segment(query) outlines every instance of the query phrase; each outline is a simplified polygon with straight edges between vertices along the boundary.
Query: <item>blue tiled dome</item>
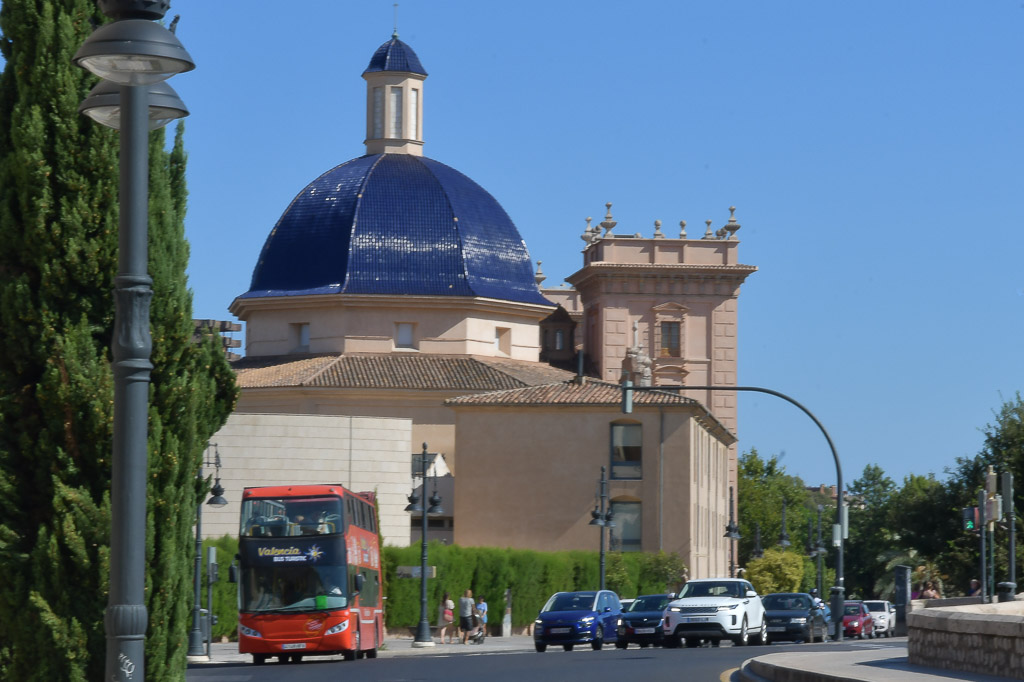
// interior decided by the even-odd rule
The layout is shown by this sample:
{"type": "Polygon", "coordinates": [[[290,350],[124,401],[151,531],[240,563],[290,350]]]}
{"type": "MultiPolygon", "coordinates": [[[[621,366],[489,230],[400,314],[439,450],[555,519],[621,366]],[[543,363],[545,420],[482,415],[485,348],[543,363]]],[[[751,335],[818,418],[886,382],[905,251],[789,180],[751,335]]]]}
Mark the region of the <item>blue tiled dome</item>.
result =
{"type": "Polygon", "coordinates": [[[356,294],[472,296],[552,306],[539,292],[527,248],[512,221],[496,200],[468,177],[435,160],[406,154],[379,154],[360,157],[335,167],[312,182],[292,201],[268,237],[253,274],[250,290],[241,298],[337,293],[356,294]]]}
{"type": "Polygon", "coordinates": [[[427,75],[413,49],[394,35],[392,39],[380,46],[373,55],[367,68],[363,73],[385,71],[408,72],[427,75]]]}

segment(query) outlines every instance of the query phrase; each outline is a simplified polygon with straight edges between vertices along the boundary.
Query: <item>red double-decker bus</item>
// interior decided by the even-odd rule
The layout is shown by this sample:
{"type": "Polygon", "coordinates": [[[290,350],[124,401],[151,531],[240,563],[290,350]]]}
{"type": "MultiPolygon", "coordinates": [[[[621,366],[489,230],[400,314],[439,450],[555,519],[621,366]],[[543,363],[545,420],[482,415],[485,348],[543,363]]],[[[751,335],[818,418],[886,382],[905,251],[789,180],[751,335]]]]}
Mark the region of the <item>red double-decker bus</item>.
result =
{"type": "Polygon", "coordinates": [[[383,619],[380,558],[373,493],[354,493],[339,485],[298,485],[248,488],[243,492],[239,546],[239,653],[252,654],[254,664],[262,664],[273,655],[281,662],[299,662],[304,656],[342,654],[348,661],[360,657],[375,658],[383,636],[383,619]]]}

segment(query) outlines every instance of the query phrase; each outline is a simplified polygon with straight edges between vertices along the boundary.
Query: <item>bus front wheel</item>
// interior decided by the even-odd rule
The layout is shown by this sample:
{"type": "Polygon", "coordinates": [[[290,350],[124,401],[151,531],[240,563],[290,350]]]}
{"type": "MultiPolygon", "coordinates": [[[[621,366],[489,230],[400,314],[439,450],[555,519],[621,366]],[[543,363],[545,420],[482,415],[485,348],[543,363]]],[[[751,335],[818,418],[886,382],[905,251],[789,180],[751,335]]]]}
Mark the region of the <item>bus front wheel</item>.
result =
{"type": "Polygon", "coordinates": [[[359,651],[360,641],[359,625],[356,621],[353,636],[353,649],[344,651],[343,656],[345,661],[354,661],[357,657],[361,657],[361,652],[359,651]]]}
{"type": "Polygon", "coordinates": [[[253,665],[263,665],[267,659],[267,655],[263,654],[253,654],[253,665]]]}

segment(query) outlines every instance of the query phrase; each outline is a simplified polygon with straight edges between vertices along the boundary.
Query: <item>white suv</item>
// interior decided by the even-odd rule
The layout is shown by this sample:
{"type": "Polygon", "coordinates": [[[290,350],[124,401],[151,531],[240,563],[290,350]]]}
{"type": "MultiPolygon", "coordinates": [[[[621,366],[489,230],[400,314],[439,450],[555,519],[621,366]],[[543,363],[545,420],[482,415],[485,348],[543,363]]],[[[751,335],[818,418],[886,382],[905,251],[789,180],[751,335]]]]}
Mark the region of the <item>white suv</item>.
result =
{"type": "Polygon", "coordinates": [[[767,644],[767,630],[764,607],[752,585],[746,579],[691,579],[684,586],[677,600],[670,602],[665,612],[663,628],[665,647],[678,647],[684,640],[687,647],[698,647],[704,639],[716,645],[723,639],[731,639],[735,645],[742,646],[751,642],[757,644],[767,644]]]}

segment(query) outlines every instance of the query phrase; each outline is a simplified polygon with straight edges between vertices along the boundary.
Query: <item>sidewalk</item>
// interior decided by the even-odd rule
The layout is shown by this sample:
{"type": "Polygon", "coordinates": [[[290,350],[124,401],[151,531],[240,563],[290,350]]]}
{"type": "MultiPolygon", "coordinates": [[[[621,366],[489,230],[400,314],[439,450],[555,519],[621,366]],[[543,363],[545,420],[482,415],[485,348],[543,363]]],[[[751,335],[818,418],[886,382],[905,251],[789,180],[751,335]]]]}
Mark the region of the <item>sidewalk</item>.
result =
{"type": "Polygon", "coordinates": [[[934,681],[1005,682],[1006,678],[981,675],[974,673],[937,669],[910,665],[907,661],[907,650],[905,646],[898,646],[858,651],[798,653],[790,652],[766,655],[748,659],[733,678],[742,682],[806,682],[810,680],[825,682],[923,682],[934,681]]]}
{"type": "MultiPolygon", "coordinates": [[[[508,652],[520,652],[535,651],[532,636],[524,635],[515,635],[510,637],[488,637],[480,644],[438,644],[435,638],[435,647],[414,648],[412,637],[390,637],[385,639],[384,645],[378,652],[379,658],[388,658],[415,655],[422,656],[508,652]]],[[[189,666],[199,666],[234,663],[252,663],[251,655],[238,653],[238,644],[233,643],[215,643],[211,645],[211,660],[207,662],[190,662],[189,666]]],[[[342,659],[341,655],[333,657],[317,657],[321,660],[342,659]]]]}

